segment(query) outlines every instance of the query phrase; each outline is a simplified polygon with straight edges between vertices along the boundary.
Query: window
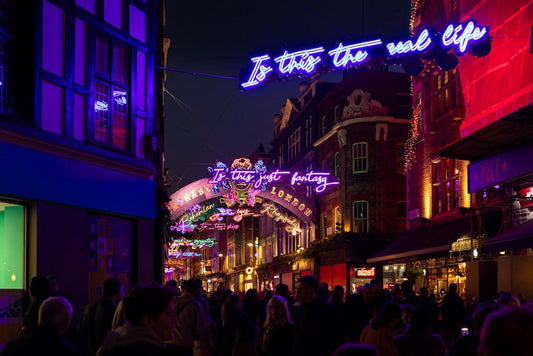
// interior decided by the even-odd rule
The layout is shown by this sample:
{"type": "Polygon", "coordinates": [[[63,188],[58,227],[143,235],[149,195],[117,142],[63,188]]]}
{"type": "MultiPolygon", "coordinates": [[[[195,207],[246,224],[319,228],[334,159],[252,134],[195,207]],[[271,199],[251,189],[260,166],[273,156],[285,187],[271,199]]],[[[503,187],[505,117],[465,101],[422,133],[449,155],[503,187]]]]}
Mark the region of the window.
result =
{"type": "Polygon", "coordinates": [[[368,144],[365,142],[360,142],[352,144],[352,151],[353,163],[352,161],[353,169],[353,173],[364,173],[368,171],[368,144]]]}
{"type": "Polygon", "coordinates": [[[94,96],[95,94],[93,137],[95,141],[110,147],[125,150],[129,150],[130,112],[129,114],[130,102],[130,54],[129,48],[115,41],[97,34],[95,41],[95,69],[94,96]]]}
{"type": "Polygon", "coordinates": [[[433,81],[434,94],[433,97],[433,112],[435,119],[445,114],[457,106],[457,69],[453,69],[448,71],[440,71],[434,74],[433,81]]]}
{"type": "Polygon", "coordinates": [[[300,151],[300,128],[299,128],[295,130],[295,131],[290,137],[289,135],[288,144],[288,158],[289,160],[293,159],[299,155],[300,151]]]}
{"type": "Polygon", "coordinates": [[[340,105],[336,105],[334,111],[334,115],[335,123],[339,123],[337,122],[341,121],[342,113],[342,109],[340,105]]]}
{"type": "Polygon", "coordinates": [[[326,237],[327,235],[327,213],[323,212],[321,216],[322,237],[326,237]]]}
{"type": "Polygon", "coordinates": [[[309,116],[308,120],[307,118],[306,120],[306,124],[305,143],[305,147],[307,147],[311,145],[312,143],[312,116],[309,116]]]}
{"type": "Polygon", "coordinates": [[[334,155],[334,175],[335,177],[339,177],[340,167],[340,163],[339,152],[336,152],[334,155]]]}
{"type": "Polygon", "coordinates": [[[341,213],[340,206],[336,206],[334,210],[335,222],[335,227],[334,225],[335,233],[341,233],[342,231],[342,217],[341,213]]]}
{"type": "Polygon", "coordinates": [[[432,210],[433,214],[438,214],[450,211],[459,207],[459,177],[458,170],[455,168],[456,164],[455,160],[442,158],[438,161],[433,162],[432,169],[432,210]]]}
{"type": "Polygon", "coordinates": [[[358,233],[366,233],[369,231],[368,216],[368,201],[356,201],[352,203],[353,225],[353,232],[358,233]]]}

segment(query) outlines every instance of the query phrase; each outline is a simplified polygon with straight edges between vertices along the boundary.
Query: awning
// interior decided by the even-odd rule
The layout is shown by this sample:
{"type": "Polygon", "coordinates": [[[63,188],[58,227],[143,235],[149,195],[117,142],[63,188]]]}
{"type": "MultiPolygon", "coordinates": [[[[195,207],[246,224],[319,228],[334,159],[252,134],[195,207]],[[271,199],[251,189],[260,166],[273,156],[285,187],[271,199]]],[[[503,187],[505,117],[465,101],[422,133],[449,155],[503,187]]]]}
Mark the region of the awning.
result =
{"type": "Polygon", "coordinates": [[[465,218],[420,229],[408,231],[398,236],[396,240],[391,243],[382,250],[367,260],[368,263],[372,263],[409,257],[427,255],[448,252],[451,248],[452,243],[470,232],[470,218],[465,218]]]}
{"type": "Polygon", "coordinates": [[[488,252],[495,252],[509,250],[513,250],[533,247],[533,220],[529,220],[514,228],[495,236],[484,243],[483,251],[488,252]]]}

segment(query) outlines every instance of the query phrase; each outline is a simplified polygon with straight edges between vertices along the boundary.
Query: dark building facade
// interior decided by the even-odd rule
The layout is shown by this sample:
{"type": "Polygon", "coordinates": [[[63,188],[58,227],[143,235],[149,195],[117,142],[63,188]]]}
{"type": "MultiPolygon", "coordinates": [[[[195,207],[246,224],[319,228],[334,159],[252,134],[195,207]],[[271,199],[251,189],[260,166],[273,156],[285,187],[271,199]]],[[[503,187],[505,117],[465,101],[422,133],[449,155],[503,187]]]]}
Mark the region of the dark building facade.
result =
{"type": "Polygon", "coordinates": [[[71,297],[78,314],[84,305],[97,297],[105,278],[115,277],[122,281],[126,289],[135,284],[161,280],[163,236],[161,204],[163,187],[162,152],[162,75],[156,68],[156,63],[163,65],[163,2],[154,0],[141,1],[87,0],[41,0],[32,2],[0,1],[0,102],[0,158],[3,164],[0,179],[0,309],[11,311],[0,317],[0,346],[20,331],[23,291],[28,289],[31,278],[37,275],[56,275],[63,291],[71,297]]]}
{"type": "Polygon", "coordinates": [[[277,254],[272,260],[274,274],[277,280],[273,283],[285,283],[292,289],[294,281],[302,275],[313,274],[331,287],[341,284],[347,292],[354,292],[357,287],[381,274],[380,270],[367,269],[366,259],[385,245],[394,236],[405,229],[405,172],[403,168],[403,145],[406,139],[409,126],[409,77],[405,74],[395,73],[382,69],[374,71],[361,70],[347,73],[342,81],[334,85],[318,81],[300,86],[301,94],[298,99],[288,99],[281,116],[275,118],[275,136],[273,143],[277,168],[307,172],[313,171],[328,172],[341,183],[318,194],[308,187],[299,187],[298,193],[315,201],[317,214],[314,223],[304,228],[297,234],[290,234],[281,229],[277,230],[277,254]]]}

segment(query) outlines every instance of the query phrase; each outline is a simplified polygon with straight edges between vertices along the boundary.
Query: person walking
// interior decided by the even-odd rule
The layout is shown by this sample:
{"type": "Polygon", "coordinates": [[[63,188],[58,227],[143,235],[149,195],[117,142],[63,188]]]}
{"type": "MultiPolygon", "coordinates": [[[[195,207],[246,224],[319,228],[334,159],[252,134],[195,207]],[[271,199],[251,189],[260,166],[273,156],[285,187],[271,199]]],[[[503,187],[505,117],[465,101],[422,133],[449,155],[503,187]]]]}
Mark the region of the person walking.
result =
{"type": "Polygon", "coordinates": [[[342,331],[335,307],[324,301],[319,298],[319,286],[317,278],[311,275],[307,275],[299,278],[297,284],[297,294],[298,301],[295,306],[294,325],[293,356],[305,355],[328,356],[339,346],[343,343],[342,331]]]}
{"type": "Polygon", "coordinates": [[[407,323],[406,330],[402,334],[394,336],[394,342],[398,351],[399,356],[446,356],[446,348],[443,340],[440,335],[432,333],[430,312],[425,305],[418,305],[412,310],[410,319],[407,323]]]}
{"type": "Polygon", "coordinates": [[[294,330],[294,326],[291,320],[287,302],[282,296],[275,296],[271,297],[267,305],[266,318],[263,328],[260,350],[260,356],[290,356],[292,353],[292,345],[294,330]]]}
{"type": "Polygon", "coordinates": [[[461,322],[465,319],[466,313],[464,302],[457,292],[457,285],[454,283],[450,283],[448,290],[444,298],[441,306],[442,324],[442,330],[443,338],[449,350],[454,350],[456,341],[459,337],[460,333],[461,322]]]}
{"type": "Polygon", "coordinates": [[[182,294],[176,298],[175,304],[176,320],[176,325],[173,331],[172,345],[174,349],[182,355],[187,355],[192,356],[194,352],[194,346],[195,340],[200,342],[200,347],[204,355],[209,354],[209,349],[206,343],[205,333],[207,332],[205,318],[204,310],[201,304],[198,300],[201,289],[201,282],[197,279],[191,279],[182,282],[182,294]]]}
{"type": "Polygon", "coordinates": [[[251,356],[256,355],[255,332],[253,325],[246,313],[241,312],[241,300],[238,294],[231,294],[222,305],[220,322],[218,327],[219,337],[219,346],[217,355],[222,356],[251,356]]]}
{"type": "Polygon", "coordinates": [[[73,307],[67,299],[63,297],[49,297],[42,302],[39,308],[38,315],[38,326],[31,331],[17,339],[8,343],[4,349],[0,354],[2,356],[26,356],[49,355],[74,356],[81,356],[80,351],[70,343],[67,340],[64,336],[70,327],[73,310],[73,307]]]}
{"type": "Polygon", "coordinates": [[[164,342],[171,339],[171,333],[175,323],[175,313],[173,301],[174,292],[159,285],[143,286],[134,288],[123,301],[124,312],[127,323],[111,331],[106,337],[97,352],[97,356],[175,356],[180,355],[169,349],[164,342]]]}
{"type": "Polygon", "coordinates": [[[369,325],[365,328],[361,334],[360,341],[363,344],[368,344],[374,346],[378,352],[380,356],[398,356],[398,351],[394,343],[394,331],[401,323],[402,309],[399,303],[392,301],[388,301],[382,308],[378,316],[371,320],[369,325]]]}
{"type": "Polygon", "coordinates": [[[120,298],[121,282],[114,278],[109,278],[104,281],[103,290],[103,296],[93,303],[86,306],[83,311],[78,328],[81,341],[81,351],[84,356],[94,356],[110,330],[111,330],[113,318],[120,298]]]}
{"type": "Polygon", "coordinates": [[[41,305],[51,294],[51,290],[50,281],[46,277],[42,276],[36,276],[31,279],[30,287],[30,291],[32,299],[27,311],[24,316],[22,330],[21,334],[26,335],[35,329],[38,325],[38,320],[39,310],[41,305]]]}

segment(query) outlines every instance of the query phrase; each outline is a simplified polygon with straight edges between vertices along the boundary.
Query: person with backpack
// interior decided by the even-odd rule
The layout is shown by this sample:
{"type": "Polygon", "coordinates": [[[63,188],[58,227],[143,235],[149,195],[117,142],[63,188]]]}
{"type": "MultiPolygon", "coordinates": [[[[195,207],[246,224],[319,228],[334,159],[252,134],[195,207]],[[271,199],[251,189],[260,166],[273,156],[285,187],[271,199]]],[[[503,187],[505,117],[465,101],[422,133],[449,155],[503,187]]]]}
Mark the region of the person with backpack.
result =
{"type": "Polygon", "coordinates": [[[201,282],[196,279],[191,279],[182,282],[182,294],[176,298],[175,304],[176,324],[173,331],[172,348],[181,355],[186,355],[193,356],[194,346],[195,340],[200,343],[200,347],[203,355],[209,355],[209,347],[205,343],[207,339],[204,335],[207,329],[204,310],[198,299],[201,289],[201,282]]]}

